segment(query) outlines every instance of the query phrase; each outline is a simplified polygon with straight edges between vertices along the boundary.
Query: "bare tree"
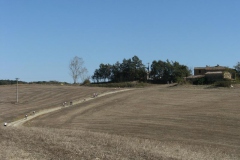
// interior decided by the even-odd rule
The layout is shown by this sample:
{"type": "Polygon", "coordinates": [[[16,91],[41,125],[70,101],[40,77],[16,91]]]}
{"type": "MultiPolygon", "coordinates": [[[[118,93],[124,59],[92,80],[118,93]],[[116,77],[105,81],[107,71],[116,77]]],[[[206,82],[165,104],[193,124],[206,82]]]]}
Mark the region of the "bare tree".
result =
{"type": "Polygon", "coordinates": [[[76,84],[78,79],[79,79],[80,76],[82,80],[83,80],[82,78],[87,76],[85,76],[87,73],[87,69],[83,66],[84,62],[83,59],[76,56],[70,61],[69,67],[70,71],[71,78],[72,76],[74,83],[75,84],[76,84]]]}

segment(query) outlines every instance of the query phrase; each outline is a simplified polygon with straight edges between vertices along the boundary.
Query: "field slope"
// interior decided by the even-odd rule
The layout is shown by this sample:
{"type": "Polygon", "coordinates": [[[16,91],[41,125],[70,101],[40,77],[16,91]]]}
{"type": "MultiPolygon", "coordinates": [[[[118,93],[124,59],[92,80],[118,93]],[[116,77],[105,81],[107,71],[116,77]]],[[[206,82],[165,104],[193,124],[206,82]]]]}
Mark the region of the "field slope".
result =
{"type": "Polygon", "coordinates": [[[18,154],[22,155],[22,159],[52,159],[56,158],[61,159],[112,159],[207,159],[240,159],[240,110],[239,105],[240,99],[240,88],[231,89],[225,88],[211,88],[191,86],[181,86],[155,85],[157,86],[131,90],[117,93],[95,98],[94,100],[81,103],[39,116],[26,122],[24,127],[15,128],[9,127],[5,128],[1,127],[1,137],[8,140],[2,141],[1,145],[8,149],[17,149],[14,153],[9,153],[5,151],[1,151],[0,155],[4,154],[14,158],[14,154],[18,154]],[[19,133],[22,138],[18,138],[19,133]]]}
{"type": "Polygon", "coordinates": [[[37,112],[44,109],[55,108],[53,107],[62,106],[63,101],[68,103],[71,101],[81,101],[85,98],[92,97],[93,93],[97,93],[101,94],[106,92],[115,91],[115,88],[106,88],[90,87],[70,86],[48,85],[35,85],[31,84],[27,85],[18,85],[18,95],[19,103],[16,103],[16,85],[10,85],[0,86],[0,123],[7,122],[11,122],[23,118],[26,114],[31,115],[33,111],[37,112]]]}

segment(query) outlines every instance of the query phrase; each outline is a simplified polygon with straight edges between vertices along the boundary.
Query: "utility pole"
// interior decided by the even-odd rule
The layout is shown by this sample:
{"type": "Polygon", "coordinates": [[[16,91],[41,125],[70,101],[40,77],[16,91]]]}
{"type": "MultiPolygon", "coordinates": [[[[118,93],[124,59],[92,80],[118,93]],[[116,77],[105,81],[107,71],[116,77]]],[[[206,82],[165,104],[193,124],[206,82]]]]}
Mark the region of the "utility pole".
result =
{"type": "Polygon", "coordinates": [[[148,64],[147,71],[147,80],[149,80],[149,63],[146,64],[148,64]]]}
{"type": "Polygon", "coordinates": [[[148,64],[148,74],[149,72],[149,62],[148,64]]]}
{"type": "Polygon", "coordinates": [[[16,78],[17,83],[16,86],[16,100],[18,104],[18,82],[19,78],[16,78]]]}

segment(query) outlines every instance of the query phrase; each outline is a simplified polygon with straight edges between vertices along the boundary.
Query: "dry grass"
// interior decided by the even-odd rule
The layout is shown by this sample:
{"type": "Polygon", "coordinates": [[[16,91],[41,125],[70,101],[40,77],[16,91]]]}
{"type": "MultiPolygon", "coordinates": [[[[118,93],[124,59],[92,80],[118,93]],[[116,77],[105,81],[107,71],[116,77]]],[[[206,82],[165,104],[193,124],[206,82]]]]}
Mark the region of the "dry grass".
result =
{"type": "Polygon", "coordinates": [[[10,85],[0,86],[0,122],[2,123],[5,121],[10,122],[19,119],[23,118],[27,114],[31,114],[33,110],[37,111],[45,109],[52,108],[57,106],[61,106],[64,101],[68,102],[72,101],[81,100],[92,96],[94,92],[102,93],[114,90],[110,88],[90,87],[71,86],[49,85],[41,85],[27,84],[25,85],[19,85],[19,102],[20,103],[16,104],[16,85],[10,85]]]}
{"type": "Polygon", "coordinates": [[[163,146],[159,146],[146,140],[140,141],[137,139],[111,135],[98,133],[94,133],[85,131],[66,130],[56,129],[32,128],[1,128],[1,140],[3,137],[4,140],[0,142],[1,146],[0,159],[98,159],[96,158],[103,159],[172,159],[174,158],[164,157],[160,154],[156,154],[150,150],[160,148],[163,146]]]}
{"type": "Polygon", "coordinates": [[[122,159],[139,159],[137,160],[146,159],[160,160],[162,159],[166,160],[183,159],[204,159],[208,160],[221,159],[227,160],[228,159],[234,159],[234,157],[215,150],[212,153],[212,150],[208,148],[203,148],[199,146],[187,147],[182,148],[182,144],[175,143],[159,142],[143,139],[99,133],[95,133],[86,131],[60,129],[40,128],[27,128],[24,127],[20,128],[0,128],[1,132],[1,139],[0,143],[1,147],[0,154],[0,159],[62,159],[115,159],[113,160],[122,159]]]}
{"type": "Polygon", "coordinates": [[[94,101],[89,101],[69,108],[65,108],[58,111],[41,116],[26,123],[24,127],[17,128],[7,127],[0,127],[0,159],[103,159],[197,159],[209,160],[220,159],[240,159],[240,119],[239,114],[240,90],[238,86],[233,89],[220,88],[208,89],[201,86],[185,86],[169,87],[166,85],[157,86],[129,91],[96,98],[94,101]]]}

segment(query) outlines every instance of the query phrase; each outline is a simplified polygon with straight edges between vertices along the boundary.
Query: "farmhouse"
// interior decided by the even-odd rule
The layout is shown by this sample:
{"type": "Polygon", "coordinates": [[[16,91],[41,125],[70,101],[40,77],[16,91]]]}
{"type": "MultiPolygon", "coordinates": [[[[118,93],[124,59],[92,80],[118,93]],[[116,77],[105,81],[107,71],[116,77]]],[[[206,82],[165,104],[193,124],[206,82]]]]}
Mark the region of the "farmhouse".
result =
{"type": "Polygon", "coordinates": [[[201,78],[205,78],[205,80],[209,82],[213,82],[215,81],[227,79],[230,80],[235,80],[236,74],[235,70],[227,67],[216,65],[218,66],[212,66],[214,67],[209,66],[203,67],[195,67],[194,70],[194,75],[192,76],[187,77],[186,79],[190,81],[194,81],[201,78]]]}

